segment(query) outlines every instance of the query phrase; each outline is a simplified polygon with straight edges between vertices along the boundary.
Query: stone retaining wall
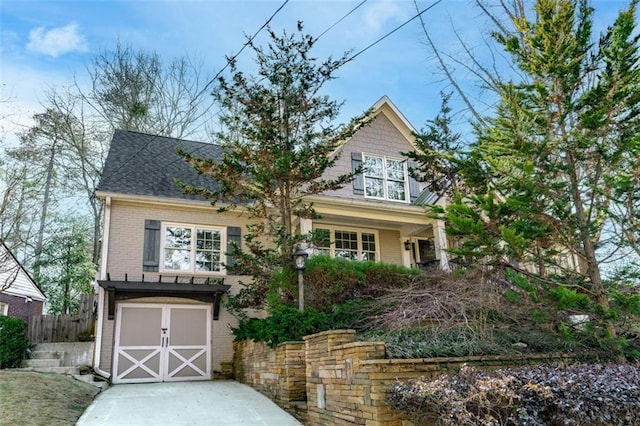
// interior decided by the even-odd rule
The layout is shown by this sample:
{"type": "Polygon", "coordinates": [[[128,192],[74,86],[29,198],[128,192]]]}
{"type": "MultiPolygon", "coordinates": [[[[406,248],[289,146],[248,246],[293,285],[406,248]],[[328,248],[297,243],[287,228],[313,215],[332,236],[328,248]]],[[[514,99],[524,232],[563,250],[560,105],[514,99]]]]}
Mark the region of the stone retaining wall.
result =
{"type": "Polygon", "coordinates": [[[300,408],[300,403],[306,401],[306,387],[305,346],[304,342],[288,342],[280,344],[277,348],[272,349],[262,342],[257,343],[249,340],[234,343],[234,359],[233,368],[234,378],[239,382],[247,384],[264,394],[289,411],[296,412],[300,408]]]}
{"type": "Polygon", "coordinates": [[[447,373],[456,373],[464,364],[489,369],[502,368],[541,363],[552,363],[567,362],[569,357],[564,355],[502,356],[481,356],[456,358],[404,359],[385,359],[384,342],[355,342],[355,330],[334,330],[306,336],[303,342],[282,343],[274,351],[262,343],[247,341],[235,344],[234,371],[236,380],[250,385],[271,398],[284,408],[292,411],[308,425],[330,425],[404,426],[412,424],[406,416],[390,407],[386,402],[389,390],[396,381],[424,376],[429,377],[447,373]],[[306,415],[294,411],[301,404],[295,403],[306,396],[306,415]]]}

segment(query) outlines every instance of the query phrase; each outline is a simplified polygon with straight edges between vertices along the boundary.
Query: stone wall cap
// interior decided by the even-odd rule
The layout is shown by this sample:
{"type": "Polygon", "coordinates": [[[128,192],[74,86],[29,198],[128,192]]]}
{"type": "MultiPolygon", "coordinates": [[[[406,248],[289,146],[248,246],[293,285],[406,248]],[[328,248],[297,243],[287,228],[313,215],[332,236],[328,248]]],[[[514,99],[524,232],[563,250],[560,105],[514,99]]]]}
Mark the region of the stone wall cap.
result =
{"type": "Polygon", "coordinates": [[[356,331],[352,329],[345,329],[343,330],[330,330],[321,332],[314,334],[308,335],[303,337],[304,342],[305,341],[318,337],[328,335],[334,335],[351,334],[355,335],[356,331]]]}
{"type": "Polygon", "coordinates": [[[402,364],[423,363],[428,364],[451,363],[459,363],[485,361],[502,361],[525,360],[542,360],[565,359],[572,358],[571,354],[563,353],[554,353],[552,354],[528,354],[506,355],[477,356],[459,357],[446,357],[428,358],[388,359],[366,360],[359,361],[361,365],[370,364],[402,364]]]}
{"type": "Polygon", "coordinates": [[[304,343],[304,341],[286,341],[280,343],[275,347],[278,347],[288,345],[303,345],[304,343]]]}
{"type": "Polygon", "coordinates": [[[385,345],[385,342],[381,341],[361,341],[357,342],[354,342],[333,346],[330,351],[334,351],[342,349],[346,349],[354,347],[376,346],[385,345]]]}

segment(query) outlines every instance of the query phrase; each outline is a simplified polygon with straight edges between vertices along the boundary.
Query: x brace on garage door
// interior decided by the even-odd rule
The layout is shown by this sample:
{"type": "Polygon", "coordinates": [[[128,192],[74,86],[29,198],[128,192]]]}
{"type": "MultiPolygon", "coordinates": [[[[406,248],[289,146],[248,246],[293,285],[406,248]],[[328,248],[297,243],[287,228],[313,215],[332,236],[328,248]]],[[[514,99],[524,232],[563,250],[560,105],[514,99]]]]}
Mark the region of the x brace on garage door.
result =
{"type": "Polygon", "coordinates": [[[113,373],[113,383],[133,383],[173,381],[209,380],[211,375],[211,307],[206,305],[149,304],[122,303],[118,305],[117,310],[113,373]]]}

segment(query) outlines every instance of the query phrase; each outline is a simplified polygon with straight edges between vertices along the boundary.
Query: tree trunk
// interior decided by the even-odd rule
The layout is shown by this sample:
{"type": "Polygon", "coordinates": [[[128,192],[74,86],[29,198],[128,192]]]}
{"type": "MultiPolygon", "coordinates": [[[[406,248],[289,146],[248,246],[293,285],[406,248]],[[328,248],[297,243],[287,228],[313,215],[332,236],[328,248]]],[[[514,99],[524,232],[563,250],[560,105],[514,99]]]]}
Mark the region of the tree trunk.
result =
{"type": "Polygon", "coordinates": [[[46,226],[46,219],[50,202],[51,189],[53,178],[55,156],[56,154],[56,147],[57,141],[55,138],[52,143],[50,156],[47,168],[41,214],[40,215],[39,226],[35,251],[34,274],[38,281],[40,274],[40,268],[39,263],[43,246],[44,234],[46,226]]]}

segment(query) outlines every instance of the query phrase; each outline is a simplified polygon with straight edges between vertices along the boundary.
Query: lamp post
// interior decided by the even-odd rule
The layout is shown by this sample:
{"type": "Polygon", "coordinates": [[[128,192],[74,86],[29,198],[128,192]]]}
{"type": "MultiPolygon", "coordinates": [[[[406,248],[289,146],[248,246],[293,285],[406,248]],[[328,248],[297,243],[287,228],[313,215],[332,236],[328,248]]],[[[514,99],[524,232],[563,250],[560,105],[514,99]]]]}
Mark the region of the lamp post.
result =
{"type": "Polygon", "coordinates": [[[293,261],[295,270],[298,272],[298,301],[299,311],[304,311],[304,292],[303,273],[306,267],[306,262],[308,257],[308,253],[302,248],[298,247],[292,256],[293,261]]]}

